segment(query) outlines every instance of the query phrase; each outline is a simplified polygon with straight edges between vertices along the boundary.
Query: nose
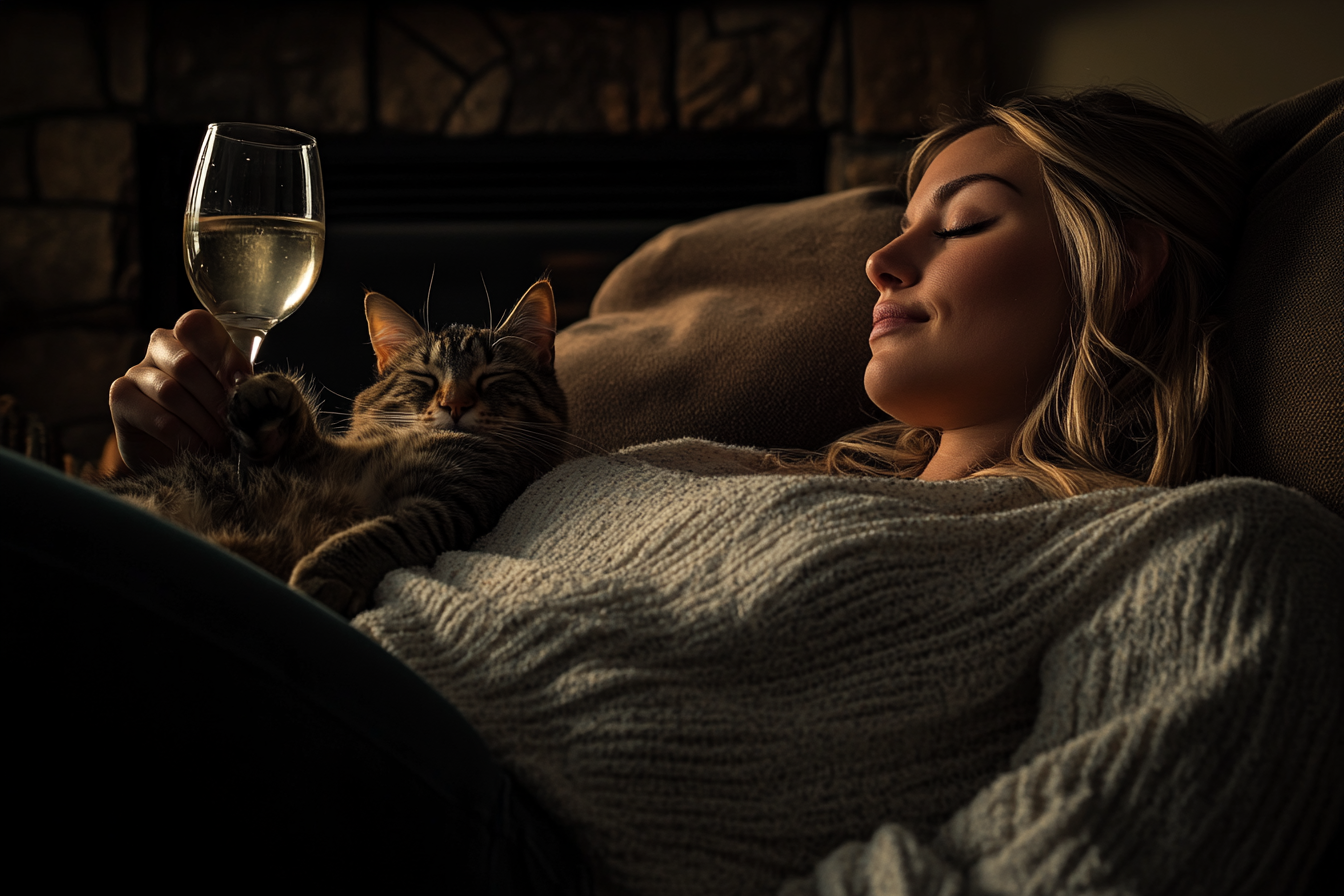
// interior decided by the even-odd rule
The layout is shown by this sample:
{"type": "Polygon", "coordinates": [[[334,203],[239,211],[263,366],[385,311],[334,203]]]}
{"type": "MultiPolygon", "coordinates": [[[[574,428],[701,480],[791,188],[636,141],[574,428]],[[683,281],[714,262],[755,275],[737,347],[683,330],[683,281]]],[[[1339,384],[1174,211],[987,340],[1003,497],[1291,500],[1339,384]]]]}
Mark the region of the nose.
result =
{"type": "Polygon", "coordinates": [[[899,236],[869,256],[866,265],[866,273],[870,281],[881,292],[891,289],[910,287],[919,279],[918,268],[913,262],[901,236],[899,236]]]}
{"type": "Polygon", "coordinates": [[[475,404],[476,400],[475,390],[468,384],[450,381],[439,395],[438,402],[440,406],[448,409],[454,422],[459,421],[463,414],[475,404]]]}

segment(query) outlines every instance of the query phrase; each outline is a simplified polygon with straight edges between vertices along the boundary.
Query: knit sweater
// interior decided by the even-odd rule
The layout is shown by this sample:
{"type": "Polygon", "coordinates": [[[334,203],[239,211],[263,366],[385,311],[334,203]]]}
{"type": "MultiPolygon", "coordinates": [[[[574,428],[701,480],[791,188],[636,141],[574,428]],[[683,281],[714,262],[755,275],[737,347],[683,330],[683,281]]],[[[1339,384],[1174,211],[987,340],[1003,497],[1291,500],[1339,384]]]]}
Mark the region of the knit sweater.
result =
{"type": "Polygon", "coordinates": [[[1269,483],[1230,478],[1174,490],[1134,488],[1047,502],[1025,479],[991,478],[935,483],[824,476],[761,475],[756,453],[685,440],[570,462],[537,482],[469,552],[444,553],[432,569],[400,569],[383,580],[373,609],[354,623],[434,685],[475,725],[497,757],[572,831],[594,866],[600,892],[660,896],[679,894],[1042,893],[1073,892],[1290,893],[1319,849],[1341,798],[1341,585],[1344,579],[1344,523],[1305,497],[1269,483]]]}

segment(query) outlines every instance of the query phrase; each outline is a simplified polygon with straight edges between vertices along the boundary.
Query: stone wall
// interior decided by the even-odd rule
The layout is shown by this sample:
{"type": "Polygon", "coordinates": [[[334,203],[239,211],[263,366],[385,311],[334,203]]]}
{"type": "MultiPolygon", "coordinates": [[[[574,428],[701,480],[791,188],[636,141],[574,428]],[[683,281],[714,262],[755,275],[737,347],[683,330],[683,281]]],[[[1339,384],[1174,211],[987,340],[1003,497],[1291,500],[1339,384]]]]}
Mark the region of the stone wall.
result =
{"type": "Polygon", "coordinates": [[[0,394],[13,394],[78,456],[95,457],[107,432],[106,385],[141,357],[147,334],[141,318],[136,224],[136,124],[245,120],[281,123],[319,134],[397,133],[441,135],[446,139],[485,135],[610,134],[740,130],[830,133],[830,187],[836,189],[886,178],[899,166],[900,138],[913,133],[942,105],[962,106],[980,91],[986,69],[981,1],[650,5],[637,12],[594,4],[515,4],[502,11],[486,5],[358,2],[230,3],[227,15],[203,16],[215,7],[143,0],[110,0],[100,3],[6,3],[0,10],[0,373],[0,394]]]}

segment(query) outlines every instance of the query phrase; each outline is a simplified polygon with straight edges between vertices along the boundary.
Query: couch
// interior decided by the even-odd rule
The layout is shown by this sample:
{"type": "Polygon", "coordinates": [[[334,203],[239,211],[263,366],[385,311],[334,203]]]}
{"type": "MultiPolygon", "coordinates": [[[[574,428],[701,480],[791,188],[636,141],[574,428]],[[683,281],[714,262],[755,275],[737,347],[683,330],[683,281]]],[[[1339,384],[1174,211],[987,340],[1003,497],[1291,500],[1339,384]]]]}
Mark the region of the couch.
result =
{"type": "MultiPolygon", "coordinates": [[[[443,802],[466,798],[446,766],[464,751],[482,751],[454,709],[420,677],[330,614],[243,567],[222,567],[212,547],[80,491],[86,486],[5,455],[5,492],[21,514],[9,513],[2,558],[13,603],[4,646],[11,670],[16,811],[26,832],[11,843],[16,865],[41,863],[49,879],[133,877],[148,882],[253,881],[270,866],[291,886],[367,884],[400,891],[449,880],[469,889],[469,882],[435,858],[442,842],[475,836],[444,821],[443,802]],[[193,568],[224,569],[207,588],[183,591],[193,568]],[[154,544],[155,562],[125,563],[154,544]]],[[[572,401],[574,432],[597,453],[686,436],[745,446],[813,448],[878,416],[861,391],[872,290],[863,275],[863,259],[890,238],[901,200],[891,189],[867,188],[776,206],[741,209],[667,230],[621,264],[598,292],[589,317],[558,334],[556,366],[572,401]]],[[[1252,177],[1248,217],[1223,310],[1231,322],[1239,437],[1234,459],[1238,473],[1285,484],[1344,516],[1344,114],[1343,79],[1216,125],[1252,177]]],[[[1307,864],[1339,824],[1344,774],[1316,772],[1312,835],[1277,884],[1280,892],[1339,892],[1339,832],[1314,871],[1307,864]]],[[[1329,741],[1340,725],[1339,693],[1306,705],[1329,741]]],[[[1337,770],[1339,749],[1324,742],[1318,748],[1337,770]]],[[[508,797],[513,812],[535,812],[526,798],[508,797]]],[[[503,779],[489,782],[489,800],[510,787],[503,779]]]]}

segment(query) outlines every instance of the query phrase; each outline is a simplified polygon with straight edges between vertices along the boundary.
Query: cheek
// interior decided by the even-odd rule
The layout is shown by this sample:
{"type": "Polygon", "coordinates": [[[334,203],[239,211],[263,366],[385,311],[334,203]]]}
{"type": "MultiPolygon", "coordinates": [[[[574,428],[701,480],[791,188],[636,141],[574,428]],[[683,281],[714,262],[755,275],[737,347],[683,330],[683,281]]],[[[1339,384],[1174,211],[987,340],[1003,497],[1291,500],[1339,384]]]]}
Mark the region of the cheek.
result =
{"type": "Polygon", "coordinates": [[[1066,324],[1070,302],[1059,258],[1053,240],[1032,240],[990,248],[968,259],[959,277],[949,279],[941,293],[948,297],[943,336],[946,343],[958,347],[965,365],[981,368],[978,375],[986,388],[995,389],[994,377],[1002,377],[1021,395],[1024,376],[1033,386],[1045,370],[1052,369],[1066,324]]]}

